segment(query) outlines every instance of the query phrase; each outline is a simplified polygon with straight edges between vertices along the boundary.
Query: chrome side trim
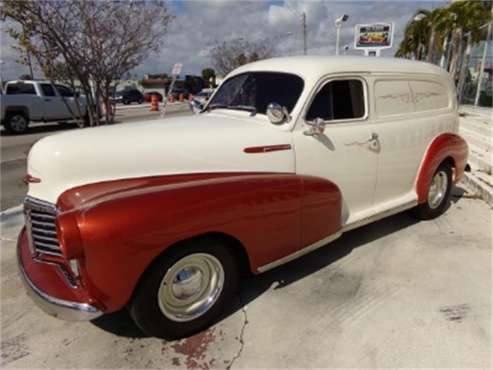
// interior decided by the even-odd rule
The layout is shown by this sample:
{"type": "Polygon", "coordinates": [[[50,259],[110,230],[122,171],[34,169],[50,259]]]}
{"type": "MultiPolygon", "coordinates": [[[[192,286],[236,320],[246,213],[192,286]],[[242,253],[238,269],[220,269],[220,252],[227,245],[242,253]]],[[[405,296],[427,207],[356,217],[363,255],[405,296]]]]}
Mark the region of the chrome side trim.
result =
{"type": "Polygon", "coordinates": [[[342,227],[342,232],[346,232],[360,227],[376,221],[385,218],[399,213],[412,208],[416,206],[419,203],[416,201],[412,201],[402,205],[382,212],[365,218],[346,225],[342,227]]]}
{"type": "Polygon", "coordinates": [[[22,279],[28,295],[35,302],[38,307],[51,316],[64,320],[75,321],[85,321],[92,320],[102,315],[104,313],[95,307],[88,304],[64,300],[48,295],[36,286],[34,284],[29,278],[22,263],[20,250],[18,248],[18,264],[22,279]]]}
{"type": "Polygon", "coordinates": [[[277,260],[262,266],[258,267],[258,272],[262,273],[269,270],[291,261],[300,257],[333,241],[342,235],[341,231],[338,232],[327,237],[304,248],[277,260]]]}

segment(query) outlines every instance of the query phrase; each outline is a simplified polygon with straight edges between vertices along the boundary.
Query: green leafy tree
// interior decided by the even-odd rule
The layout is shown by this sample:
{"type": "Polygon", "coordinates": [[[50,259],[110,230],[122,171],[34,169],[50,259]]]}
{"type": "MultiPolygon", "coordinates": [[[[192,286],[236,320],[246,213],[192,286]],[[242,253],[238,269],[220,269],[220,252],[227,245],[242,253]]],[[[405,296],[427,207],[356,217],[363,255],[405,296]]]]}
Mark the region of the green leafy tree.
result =
{"type": "Polygon", "coordinates": [[[211,77],[212,79],[212,85],[216,84],[215,83],[215,77],[216,75],[214,69],[210,68],[206,68],[204,69],[203,69],[201,74],[205,84],[207,87],[211,87],[211,77]]]}
{"type": "MultiPolygon", "coordinates": [[[[11,36],[34,58],[46,77],[52,80],[64,80],[67,75],[71,81],[77,80],[87,98],[88,104],[88,117],[91,125],[99,124],[99,108],[101,99],[105,105],[109,104],[111,92],[116,81],[120,80],[123,75],[137,66],[151,54],[159,51],[163,45],[168,26],[172,19],[165,2],[159,0],[147,1],[114,1],[80,0],[62,1],[40,0],[35,1],[23,0],[3,0],[2,16],[14,22],[14,26],[8,29],[11,36]],[[58,74],[62,65],[63,74],[58,74]]],[[[106,122],[111,119],[107,113],[106,122]]]]}
{"type": "Polygon", "coordinates": [[[492,20],[491,1],[478,1],[466,0],[455,2],[447,6],[429,11],[423,9],[414,14],[411,20],[407,25],[404,32],[404,37],[396,53],[397,57],[413,58],[418,60],[426,58],[429,63],[433,60],[434,53],[438,52],[443,53],[447,51],[443,49],[443,42],[450,39],[451,47],[451,56],[449,66],[449,71],[452,76],[456,77],[459,62],[464,54],[467,63],[472,43],[480,42],[483,26],[492,20]],[[464,38],[467,34],[467,41],[466,52],[464,53],[464,38]]]}

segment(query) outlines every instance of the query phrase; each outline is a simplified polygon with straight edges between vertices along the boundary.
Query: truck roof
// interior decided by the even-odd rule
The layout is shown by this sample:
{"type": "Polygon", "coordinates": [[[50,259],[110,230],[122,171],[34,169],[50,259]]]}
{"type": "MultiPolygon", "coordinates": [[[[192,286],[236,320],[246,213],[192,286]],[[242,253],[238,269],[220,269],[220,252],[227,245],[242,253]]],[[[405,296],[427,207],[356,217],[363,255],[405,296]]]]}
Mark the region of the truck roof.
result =
{"type": "Polygon", "coordinates": [[[31,80],[11,80],[6,82],[6,84],[19,83],[46,83],[50,84],[52,83],[48,80],[42,79],[35,79],[31,80]]]}
{"type": "Polygon", "coordinates": [[[449,78],[448,74],[444,69],[429,63],[422,62],[399,58],[374,57],[358,56],[292,56],[267,59],[245,65],[238,68],[230,74],[233,75],[250,71],[271,71],[291,73],[298,75],[306,80],[318,79],[323,76],[331,73],[352,72],[370,72],[418,73],[438,75],[443,78],[449,78]]]}

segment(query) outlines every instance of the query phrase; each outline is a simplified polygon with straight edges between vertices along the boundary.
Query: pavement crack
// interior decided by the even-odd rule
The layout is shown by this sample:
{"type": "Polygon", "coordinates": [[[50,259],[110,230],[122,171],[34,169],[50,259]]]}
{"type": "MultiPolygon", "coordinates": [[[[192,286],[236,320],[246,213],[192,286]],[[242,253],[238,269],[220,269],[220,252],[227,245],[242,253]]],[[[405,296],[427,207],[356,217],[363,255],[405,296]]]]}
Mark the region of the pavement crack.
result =
{"type": "Polygon", "coordinates": [[[246,327],[247,324],[249,323],[248,318],[247,311],[241,297],[241,294],[239,294],[239,299],[241,307],[242,307],[241,310],[243,314],[244,318],[239,337],[238,338],[240,345],[239,349],[226,368],[226,370],[230,370],[237,359],[238,360],[241,356],[242,352],[244,348],[244,334],[246,327]]]}

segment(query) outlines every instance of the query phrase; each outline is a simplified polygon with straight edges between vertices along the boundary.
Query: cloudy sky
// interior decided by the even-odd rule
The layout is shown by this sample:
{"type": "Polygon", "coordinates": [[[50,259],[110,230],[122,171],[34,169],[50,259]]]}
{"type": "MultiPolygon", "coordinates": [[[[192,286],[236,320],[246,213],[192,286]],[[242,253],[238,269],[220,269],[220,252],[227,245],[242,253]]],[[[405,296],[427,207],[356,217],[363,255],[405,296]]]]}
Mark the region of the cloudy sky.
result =
{"type": "MultiPolygon", "coordinates": [[[[391,1],[316,1],[280,0],[270,1],[196,0],[194,1],[170,1],[168,5],[171,11],[176,17],[166,38],[165,45],[159,55],[153,55],[134,71],[139,77],[146,73],[170,72],[172,65],[177,62],[183,63],[183,73],[199,73],[204,68],[211,65],[207,52],[211,47],[220,42],[240,37],[251,40],[270,39],[276,46],[276,53],[280,55],[291,55],[302,54],[302,32],[300,15],[303,11],[307,14],[308,54],[334,54],[335,46],[335,35],[334,20],[343,13],[350,16],[341,32],[341,46],[346,44],[353,45],[354,25],[361,23],[384,22],[395,22],[395,47],[400,43],[405,25],[416,10],[420,8],[430,9],[445,5],[449,1],[415,1],[411,0],[391,1]]],[[[11,47],[12,40],[2,31],[1,45],[2,75],[3,79],[14,79],[27,72],[27,67],[15,63],[16,57],[15,52],[11,47]]],[[[383,55],[391,56],[395,53],[395,48],[384,51],[383,55]]],[[[363,52],[352,50],[350,54],[360,54],[363,52]]]]}

